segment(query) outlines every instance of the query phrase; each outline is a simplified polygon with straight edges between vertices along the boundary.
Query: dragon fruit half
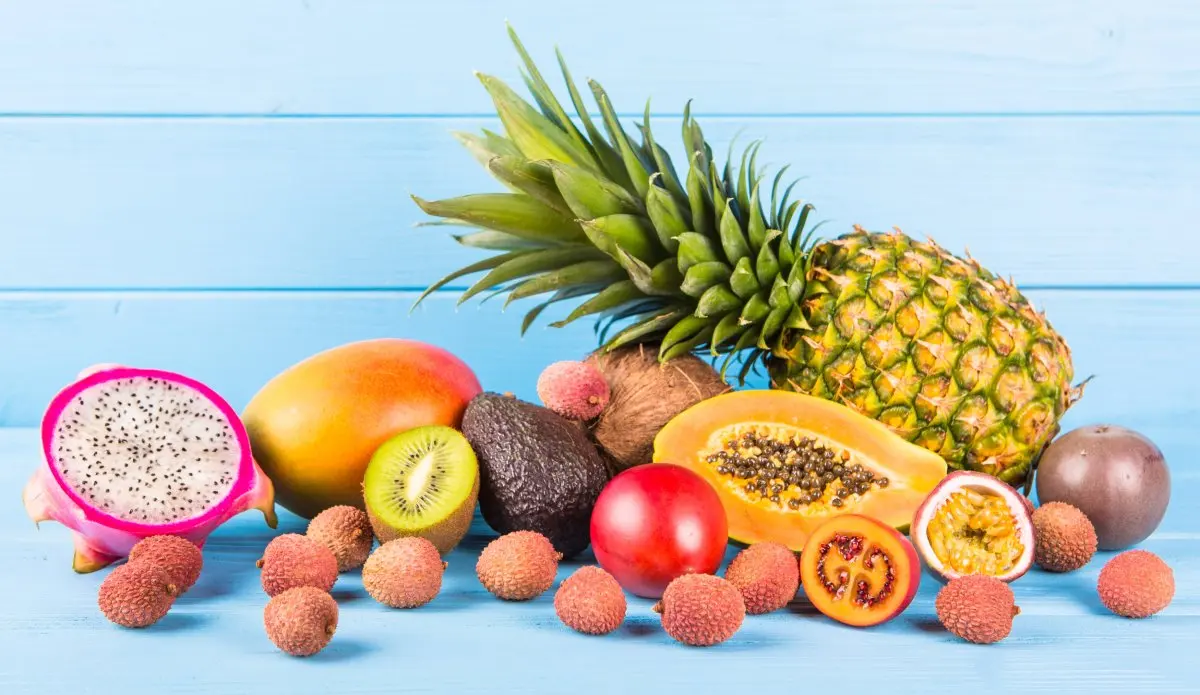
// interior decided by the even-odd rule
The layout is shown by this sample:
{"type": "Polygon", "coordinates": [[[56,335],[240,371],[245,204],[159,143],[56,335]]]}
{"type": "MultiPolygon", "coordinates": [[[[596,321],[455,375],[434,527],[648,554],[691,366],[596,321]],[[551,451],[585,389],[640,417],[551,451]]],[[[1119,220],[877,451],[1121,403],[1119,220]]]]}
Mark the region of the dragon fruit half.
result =
{"type": "Polygon", "coordinates": [[[232,517],[251,508],[262,511],[270,528],[277,527],[273,485],[253,459],[247,432],[234,409],[208,386],[174,372],[103,364],[86,369],[51,401],[42,422],[43,461],[24,489],[23,501],[28,515],[36,522],[55,520],[72,529],[75,549],[73,568],[79,573],[93,572],[127,556],[134,544],[144,537],[163,534],[182,536],[202,547],[210,532],[232,517]]]}

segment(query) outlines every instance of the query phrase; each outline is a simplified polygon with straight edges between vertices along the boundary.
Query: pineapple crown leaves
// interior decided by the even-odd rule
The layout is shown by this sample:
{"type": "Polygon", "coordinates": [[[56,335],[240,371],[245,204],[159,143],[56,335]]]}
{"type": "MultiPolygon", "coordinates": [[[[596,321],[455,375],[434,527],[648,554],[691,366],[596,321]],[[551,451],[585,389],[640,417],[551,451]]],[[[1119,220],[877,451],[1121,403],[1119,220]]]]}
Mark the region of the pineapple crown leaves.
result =
{"type": "Polygon", "coordinates": [[[412,306],[455,279],[484,272],[461,296],[459,304],[484,292],[509,295],[506,302],[543,295],[543,301],[525,314],[522,335],[545,309],[556,302],[581,299],[565,318],[549,325],[559,328],[587,316],[595,320],[602,351],[637,342],[657,342],[663,360],[687,353],[726,354],[723,373],[735,355],[751,351],[742,368],[742,379],[769,353],[769,346],[782,329],[807,327],[799,301],[805,295],[810,251],[817,225],[805,230],[813,206],[789,198],[798,179],[784,185],[785,165],[769,182],[757,162],[761,141],[750,144],[735,158],[733,142],[721,168],[687,102],[680,131],[688,163],[682,176],[651,130],[649,101],[637,129],[641,138],[635,140],[621,125],[607,93],[595,80],[587,81],[601,118],[593,120],[559,50],[555,52],[575,116],[557,99],[510,25],[507,31],[523,62],[522,78],[533,99],[531,104],[494,76],[476,74],[492,99],[504,132],[454,133],[467,150],[507,191],[475,194],[434,201],[412,197],[424,212],[464,232],[452,236],[461,245],[496,253],[451,273],[427,288],[412,306]]]}

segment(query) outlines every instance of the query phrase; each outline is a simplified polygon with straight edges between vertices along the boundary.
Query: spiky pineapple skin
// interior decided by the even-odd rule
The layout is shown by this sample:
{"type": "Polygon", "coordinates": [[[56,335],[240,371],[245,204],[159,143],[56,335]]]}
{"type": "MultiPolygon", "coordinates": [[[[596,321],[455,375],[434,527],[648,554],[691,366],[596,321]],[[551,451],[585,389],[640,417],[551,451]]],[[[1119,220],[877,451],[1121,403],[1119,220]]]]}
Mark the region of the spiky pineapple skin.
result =
{"type": "Polygon", "coordinates": [[[767,364],[773,388],[793,390],[842,403],[884,423],[906,439],[942,455],[951,468],[983,471],[1016,486],[1024,482],[1033,462],[1057,432],[1059,419],[1074,400],[1072,358],[1067,344],[1021,292],[974,261],[955,256],[931,242],[921,242],[901,233],[856,231],[813,247],[805,296],[801,303],[809,328],[783,330],[767,364]]]}

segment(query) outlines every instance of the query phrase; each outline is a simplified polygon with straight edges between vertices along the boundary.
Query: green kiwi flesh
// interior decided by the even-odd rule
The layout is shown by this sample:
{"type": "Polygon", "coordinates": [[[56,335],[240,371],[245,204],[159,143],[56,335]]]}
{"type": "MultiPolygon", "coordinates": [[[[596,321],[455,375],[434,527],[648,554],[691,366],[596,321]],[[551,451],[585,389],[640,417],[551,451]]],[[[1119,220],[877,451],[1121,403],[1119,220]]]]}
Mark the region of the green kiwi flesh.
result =
{"type": "Polygon", "coordinates": [[[363,482],[364,501],[371,524],[380,543],[406,536],[420,536],[429,540],[445,555],[460,542],[468,530],[475,510],[479,487],[479,470],[476,455],[466,438],[458,431],[447,426],[431,425],[408,430],[393,436],[378,448],[368,463],[363,482]]]}

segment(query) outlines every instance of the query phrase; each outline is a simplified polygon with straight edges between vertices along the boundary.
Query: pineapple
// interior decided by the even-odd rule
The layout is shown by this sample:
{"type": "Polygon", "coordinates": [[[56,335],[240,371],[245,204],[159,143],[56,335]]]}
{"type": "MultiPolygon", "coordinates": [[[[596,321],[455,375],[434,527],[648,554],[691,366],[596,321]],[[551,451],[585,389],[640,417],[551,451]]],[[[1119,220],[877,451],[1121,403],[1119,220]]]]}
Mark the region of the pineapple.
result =
{"type": "Polygon", "coordinates": [[[565,111],[510,26],[509,35],[525,66],[522,74],[536,107],[493,76],[480,75],[505,131],[455,135],[508,191],[481,193],[434,201],[413,197],[424,212],[465,230],[453,238],[466,246],[495,252],[431,285],[417,301],[459,277],[484,272],[462,295],[461,302],[484,292],[507,295],[507,302],[536,296],[542,299],[523,319],[522,334],[551,303],[578,300],[559,327],[586,317],[599,321],[601,351],[634,343],[657,344],[661,361],[690,352],[723,357],[722,374],[736,357],[742,361],[739,379],[760,366],[768,372],[771,388],[794,390],[839,402],[880,421],[905,438],[940,454],[952,469],[982,470],[1016,486],[1027,482],[1034,460],[1058,431],[1060,417],[1082,395],[1082,385],[1072,388],[1073,369],[1068,345],[1015,287],[971,260],[900,233],[855,229],[833,239],[816,239],[809,221],[812,205],[789,199],[794,183],[784,186],[785,166],[769,179],[757,167],[758,143],[744,148],[735,167],[733,148],[721,167],[686,106],[681,131],[688,163],[681,176],[651,131],[648,104],[637,141],[621,126],[606,92],[594,80],[588,83],[599,109],[599,125],[589,114],[560,53],[558,61],[575,114],[565,111]]]}

